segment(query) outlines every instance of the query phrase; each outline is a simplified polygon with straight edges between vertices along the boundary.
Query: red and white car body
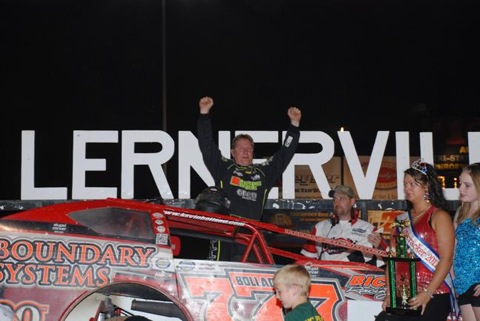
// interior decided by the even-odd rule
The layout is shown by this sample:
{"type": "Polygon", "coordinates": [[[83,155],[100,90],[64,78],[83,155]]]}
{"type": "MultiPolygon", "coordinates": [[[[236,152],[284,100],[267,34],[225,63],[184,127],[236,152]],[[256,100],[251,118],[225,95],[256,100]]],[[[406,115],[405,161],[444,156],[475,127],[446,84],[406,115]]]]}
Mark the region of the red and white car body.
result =
{"type": "Polygon", "coordinates": [[[260,321],[283,320],[283,311],[272,286],[272,276],[281,266],[277,258],[306,265],[312,277],[310,300],[326,321],[372,320],[379,311],[385,294],[385,282],[384,271],[374,266],[358,263],[309,260],[297,253],[275,246],[275,234],[308,240],[328,241],[309,234],[255,221],[195,210],[132,200],[106,199],[100,200],[66,202],[10,214],[0,219],[0,304],[13,310],[15,321],[83,321],[118,320],[133,316],[143,316],[152,321],[167,320],[202,321],[233,320],[243,321],[250,320],[260,321]],[[183,236],[230,241],[245,245],[246,250],[241,262],[215,261],[178,257],[183,236]]]}

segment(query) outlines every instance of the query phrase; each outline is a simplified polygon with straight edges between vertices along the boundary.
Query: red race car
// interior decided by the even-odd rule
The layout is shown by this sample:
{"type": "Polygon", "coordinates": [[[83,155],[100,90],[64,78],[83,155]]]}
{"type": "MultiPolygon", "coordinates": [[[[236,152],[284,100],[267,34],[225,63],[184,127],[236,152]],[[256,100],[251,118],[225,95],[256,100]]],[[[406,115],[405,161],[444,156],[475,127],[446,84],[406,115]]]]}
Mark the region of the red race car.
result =
{"type": "MultiPolygon", "coordinates": [[[[277,235],[303,240],[315,240],[328,243],[333,241],[275,225],[225,215],[134,200],[107,199],[99,200],[66,202],[10,214],[0,219],[0,307],[13,311],[14,321],[37,321],[174,320],[191,321],[246,320],[267,321],[283,319],[283,311],[272,287],[273,273],[286,262],[295,262],[306,266],[312,277],[310,300],[326,321],[355,320],[370,321],[379,312],[385,295],[383,270],[374,266],[360,263],[311,260],[278,244],[275,240],[277,235]],[[243,244],[246,249],[240,262],[234,262],[181,257],[182,239],[198,239],[198,252],[209,239],[243,244]]],[[[386,256],[385,252],[359,247],[365,251],[379,251],[375,254],[386,256]]]]}

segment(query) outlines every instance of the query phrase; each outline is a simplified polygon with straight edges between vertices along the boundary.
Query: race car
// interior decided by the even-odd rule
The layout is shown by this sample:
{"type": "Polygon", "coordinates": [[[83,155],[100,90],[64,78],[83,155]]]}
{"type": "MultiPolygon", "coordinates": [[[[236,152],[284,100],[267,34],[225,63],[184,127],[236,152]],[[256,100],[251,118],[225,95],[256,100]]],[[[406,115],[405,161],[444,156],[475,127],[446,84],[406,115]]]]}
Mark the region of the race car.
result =
{"type": "Polygon", "coordinates": [[[385,256],[385,252],[328,239],[270,224],[222,214],[143,201],[108,198],[101,200],[69,201],[12,213],[0,219],[0,307],[11,309],[14,321],[86,321],[149,320],[153,321],[176,320],[186,321],[249,320],[264,321],[283,320],[284,312],[275,295],[272,282],[273,274],[284,264],[291,262],[305,265],[312,277],[309,299],[326,321],[370,321],[381,311],[381,303],[385,296],[385,278],[383,269],[362,263],[311,260],[293,251],[277,246],[276,236],[330,243],[385,256]],[[237,262],[185,257],[182,253],[182,241],[188,238],[198,240],[198,251],[202,251],[205,241],[218,240],[240,244],[245,248],[242,258],[237,262]]]}

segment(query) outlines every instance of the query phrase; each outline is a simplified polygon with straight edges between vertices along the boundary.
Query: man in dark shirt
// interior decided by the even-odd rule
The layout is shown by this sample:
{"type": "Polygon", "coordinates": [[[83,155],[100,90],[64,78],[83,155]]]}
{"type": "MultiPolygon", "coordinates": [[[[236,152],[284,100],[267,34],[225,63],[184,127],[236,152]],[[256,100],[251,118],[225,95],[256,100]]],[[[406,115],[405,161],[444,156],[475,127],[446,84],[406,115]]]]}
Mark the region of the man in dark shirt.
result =
{"type": "Polygon", "coordinates": [[[209,113],[214,103],[211,97],[202,97],[199,102],[200,114],[197,125],[199,145],[205,164],[215,181],[215,185],[223,189],[231,201],[230,212],[235,215],[256,220],[261,220],[262,213],[270,190],[281,176],[295,154],[300,135],[299,128],[301,112],[297,107],[289,107],[288,114],[291,123],[282,146],[274,155],[264,162],[257,164],[253,164],[254,150],[254,142],[251,136],[246,134],[237,135],[232,142],[231,151],[232,159],[223,157],[213,138],[209,113]]]}
{"type": "Polygon", "coordinates": [[[287,112],[290,122],[284,142],[278,151],[266,161],[257,164],[253,164],[254,152],[254,142],[251,136],[246,134],[240,134],[234,137],[231,147],[232,159],[223,157],[213,138],[211,122],[209,115],[210,110],[215,103],[211,97],[202,97],[199,102],[200,113],[197,124],[197,132],[200,150],[205,164],[215,181],[215,185],[221,188],[226,194],[230,201],[230,214],[255,220],[261,220],[263,211],[269,192],[281,176],[293,157],[295,153],[299,140],[300,133],[299,128],[301,117],[301,111],[296,107],[290,107],[287,112]]]}

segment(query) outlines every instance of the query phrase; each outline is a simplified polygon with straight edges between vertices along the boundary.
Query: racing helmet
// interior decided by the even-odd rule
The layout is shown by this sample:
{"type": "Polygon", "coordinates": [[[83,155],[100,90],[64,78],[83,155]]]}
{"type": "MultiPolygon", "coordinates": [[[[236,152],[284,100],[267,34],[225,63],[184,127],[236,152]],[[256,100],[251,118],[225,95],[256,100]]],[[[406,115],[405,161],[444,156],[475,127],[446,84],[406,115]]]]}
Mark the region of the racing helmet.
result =
{"type": "Polygon", "coordinates": [[[222,189],[216,186],[211,186],[206,188],[197,196],[195,205],[195,209],[208,212],[214,213],[225,214],[229,214],[230,200],[222,189]]]}

